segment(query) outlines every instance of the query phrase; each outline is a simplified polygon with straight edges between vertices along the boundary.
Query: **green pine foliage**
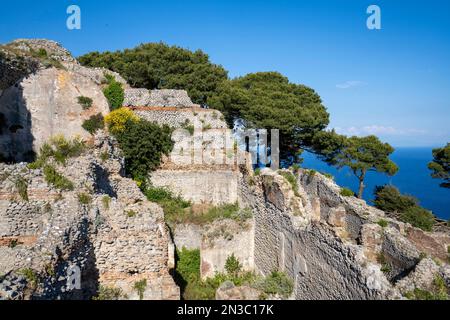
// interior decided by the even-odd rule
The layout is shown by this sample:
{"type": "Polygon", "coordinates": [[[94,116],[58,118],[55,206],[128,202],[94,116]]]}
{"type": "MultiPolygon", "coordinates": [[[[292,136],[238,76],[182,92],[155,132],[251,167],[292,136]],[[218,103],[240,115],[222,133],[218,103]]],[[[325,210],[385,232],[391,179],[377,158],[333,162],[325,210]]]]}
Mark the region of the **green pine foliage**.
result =
{"type": "Polygon", "coordinates": [[[450,188],[450,142],[443,148],[438,148],[433,150],[433,161],[429,163],[428,167],[432,172],[432,178],[439,179],[443,180],[441,187],[450,188]]]}
{"type": "Polygon", "coordinates": [[[214,64],[210,62],[208,55],[199,50],[194,52],[175,46],[169,46],[163,43],[150,43],[143,44],[133,49],[129,49],[122,51],[98,53],[100,52],[95,52],[79,57],[80,63],[86,66],[93,67],[103,67],[121,74],[128,82],[133,87],[152,89],[184,89],[188,91],[189,95],[195,103],[205,104],[208,98],[214,94],[221,82],[227,79],[227,72],[223,67],[214,64]]]}
{"type": "Polygon", "coordinates": [[[435,217],[431,212],[421,207],[418,200],[411,196],[402,194],[395,186],[387,185],[385,186],[377,186],[375,189],[375,198],[374,203],[377,208],[386,212],[399,214],[398,218],[402,221],[410,224],[425,231],[431,231],[435,223],[435,217]]]}
{"type": "Polygon", "coordinates": [[[389,185],[383,186],[377,186],[375,189],[375,196],[374,203],[377,208],[386,212],[395,213],[399,213],[403,212],[412,207],[418,205],[418,200],[412,196],[406,195],[401,194],[399,190],[395,186],[389,185]]]}

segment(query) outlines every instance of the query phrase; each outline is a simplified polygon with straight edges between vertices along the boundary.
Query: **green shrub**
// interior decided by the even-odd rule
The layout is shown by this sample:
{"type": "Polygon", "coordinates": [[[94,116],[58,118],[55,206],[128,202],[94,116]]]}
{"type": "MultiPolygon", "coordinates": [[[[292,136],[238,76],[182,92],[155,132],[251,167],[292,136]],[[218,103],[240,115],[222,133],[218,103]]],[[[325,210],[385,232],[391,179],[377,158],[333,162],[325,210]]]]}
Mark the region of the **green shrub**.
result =
{"type": "Polygon", "coordinates": [[[39,156],[35,162],[28,165],[29,169],[34,169],[41,168],[47,163],[48,159],[53,158],[57,162],[61,164],[66,164],[67,159],[80,156],[86,149],[84,142],[80,138],[76,138],[71,140],[66,140],[64,136],[58,135],[59,136],[52,137],[49,142],[44,144],[40,149],[39,156]]]}
{"type": "Polygon", "coordinates": [[[299,189],[297,179],[293,173],[286,171],[279,171],[279,174],[285,178],[290,184],[296,196],[299,196],[299,189]]]}
{"type": "Polygon", "coordinates": [[[278,295],[284,298],[288,298],[292,294],[294,286],[293,281],[285,274],[281,272],[273,272],[268,276],[266,277],[260,286],[263,292],[268,295],[278,295]]]}
{"type": "Polygon", "coordinates": [[[104,162],[108,161],[110,157],[108,152],[106,151],[102,152],[100,154],[100,159],[103,163],[104,162]]]}
{"type": "Polygon", "coordinates": [[[90,205],[92,202],[92,198],[89,194],[85,193],[79,193],[77,196],[79,203],[83,205],[90,205]]]}
{"type": "Polygon", "coordinates": [[[37,55],[41,58],[47,58],[48,54],[46,50],[42,48],[41,48],[37,51],[37,55]]]}
{"type": "Polygon", "coordinates": [[[387,220],[381,219],[376,223],[383,228],[386,228],[389,224],[387,220]]]}
{"type": "Polygon", "coordinates": [[[18,246],[19,242],[17,239],[12,239],[9,243],[8,247],[12,249],[16,248],[18,246]]]}
{"type": "Polygon", "coordinates": [[[129,210],[125,212],[127,213],[126,214],[128,218],[132,218],[136,216],[137,214],[137,212],[133,210],[129,210]]]}
{"type": "Polygon", "coordinates": [[[28,201],[29,200],[28,193],[28,183],[23,177],[19,176],[17,176],[14,182],[16,190],[17,190],[20,196],[24,201],[28,201]]]}
{"type": "Polygon", "coordinates": [[[298,174],[300,172],[301,166],[298,164],[293,164],[291,168],[295,174],[298,174]]]}
{"type": "Polygon", "coordinates": [[[102,203],[105,210],[109,210],[111,201],[111,197],[107,195],[105,195],[102,199],[102,203]]]}
{"type": "Polygon", "coordinates": [[[191,124],[189,120],[186,120],[184,124],[182,126],[183,129],[188,131],[191,136],[193,136],[195,131],[195,129],[194,125],[191,124]]]}
{"type": "Polygon", "coordinates": [[[86,110],[92,107],[93,101],[91,98],[83,96],[79,96],[77,99],[79,104],[82,106],[83,110],[86,110]]]}
{"type": "Polygon", "coordinates": [[[172,151],[174,143],[171,138],[172,129],[166,125],[162,127],[154,123],[144,120],[138,121],[128,121],[126,124],[126,130],[119,132],[115,135],[125,158],[125,162],[127,170],[136,180],[145,181],[149,173],[154,170],[160,165],[163,153],[167,155],[172,151]]]}
{"type": "Polygon", "coordinates": [[[173,199],[173,194],[168,189],[164,188],[155,188],[151,187],[146,189],[145,193],[148,200],[154,202],[159,203],[165,200],[169,200],[173,199]]]}
{"type": "Polygon", "coordinates": [[[384,186],[377,186],[375,189],[375,198],[374,203],[377,208],[384,211],[389,212],[396,213],[394,212],[400,213],[405,211],[410,208],[418,205],[418,200],[411,196],[406,195],[402,195],[398,189],[393,186],[388,185],[384,186]]]}
{"type": "Polygon", "coordinates": [[[254,171],[254,175],[257,176],[259,176],[261,173],[261,169],[260,168],[256,168],[254,171]]]}
{"type": "Polygon", "coordinates": [[[311,178],[315,177],[315,176],[317,173],[317,171],[313,169],[309,169],[311,170],[307,170],[307,174],[309,178],[311,178]]]}
{"type": "Polygon", "coordinates": [[[27,281],[29,283],[33,286],[31,287],[35,287],[39,284],[40,280],[38,275],[33,269],[29,268],[24,268],[26,269],[21,269],[19,272],[19,274],[23,276],[27,281]]]}
{"type": "Polygon", "coordinates": [[[110,301],[117,300],[126,299],[128,298],[121,288],[114,288],[110,287],[100,286],[97,296],[92,299],[95,300],[99,300],[110,301]]]}
{"type": "Polygon", "coordinates": [[[124,100],[125,96],[124,94],[124,90],[121,83],[117,81],[116,81],[114,77],[109,75],[105,75],[106,79],[107,79],[108,83],[107,87],[103,90],[104,95],[106,98],[110,107],[111,111],[122,107],[123,105],[124,100]]]}
{"type": "Polygon", "coordinates": [[[239,275],[242,269],[242,265],[239,261],[235,256],[233,253],[232,255],[227,258],[225,265],[225,269],[229,276],[230,275],[235,276],[239,275]]]}
{"type": "Polygon", "coordinates": [[[140,300],[143,300],[145,291],[147,287],[147,281],[148,280],[145,279],[135,282],[133,288],[137,291],[140,300]]]}
{"type": "Polygon", "coordinates": [[[340,196],[341,195],[345,197],[351,197],[355,196],[354,192],[351,189],[347,188],[342,188],[340,192],[340,196]]]}
{"type": "Polygon", "coordinates": [[[45,179],[47,183],[48,183],[57,189],[62,190],[73,190],[74,186],[72,182],[56,171],[56,170],[53,166],[49,165],[45,165],[43,170],[45,179]]]}
{"type": "Polygon", "coordinates": [[[433,284],[431,291],[424,290],[419,288],[415,288],[414,291],[408,292],[405,295],[405,297],[411,300],[449,300],[448,291],[445,281],[440,275],[436,275],[434,279],[433,284]]]}
{"type": "Polygon", "coordinates": [[[408,223],[417,228],[419,228],[425,231],[431,231],[435,223],[435,218],[433,214],[429,211],[420,207],[416,206],[408,209],[403,213],[400,216],[401,221],[408,223]]]}
{"type": "Polygon", "coordinates": [[[325,177],[329,179],[334,180],[334,176],[332,174],[326,173],[324,173],[326,172],[322,173],[325,177]]]}
{"type": "Polygon", "coordinates": [[[104,129],[105,123],[104,124],[104,119],[101,113],[99,113],[99,114],[91,116],[91,117],[83,122],[82,127],[88,132],[93,135],[97,132],[96,131],[104,129]]]}

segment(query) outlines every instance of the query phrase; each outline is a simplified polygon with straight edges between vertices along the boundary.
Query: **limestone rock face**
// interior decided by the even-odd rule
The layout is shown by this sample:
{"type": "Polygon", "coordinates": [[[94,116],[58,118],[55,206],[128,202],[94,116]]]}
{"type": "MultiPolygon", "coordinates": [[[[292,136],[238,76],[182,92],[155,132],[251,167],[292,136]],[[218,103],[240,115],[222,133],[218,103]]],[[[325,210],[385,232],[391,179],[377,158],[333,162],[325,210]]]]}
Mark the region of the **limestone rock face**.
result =
{"type": "Polygon", "coordinates": [[[100,71],[94,72],[79,65],[73,57],[64,49],[54,42],[42,40],[20,40],[8,45],[8,51],[3,48],[4,57],[0,56],[0,70],[5,71],[0,73],[0,82],[2,86],[2,91],[0,97],[0,152],[2,157],[17,162],[30,160],[33,156],[50,137],[60,134],[70,137],[77,135],[88,139],[89,135],[82,127],[83,122],[90,117],[99,113],[105,115],[109,110],[107,101],[103,94],[101,85],[96,80],[100,71]],[[35,52],[40,49],[44,49],[47,55],[45,59],[52,59],[54,66],[47,66],[39,59],[29,55],[31,50],[35,52]],[[92,107],[86,110],[77,102],[80,95],[93,99],[92,107]],[[16,60],[23,60],[22,65],[18,66],[16,60]]]}

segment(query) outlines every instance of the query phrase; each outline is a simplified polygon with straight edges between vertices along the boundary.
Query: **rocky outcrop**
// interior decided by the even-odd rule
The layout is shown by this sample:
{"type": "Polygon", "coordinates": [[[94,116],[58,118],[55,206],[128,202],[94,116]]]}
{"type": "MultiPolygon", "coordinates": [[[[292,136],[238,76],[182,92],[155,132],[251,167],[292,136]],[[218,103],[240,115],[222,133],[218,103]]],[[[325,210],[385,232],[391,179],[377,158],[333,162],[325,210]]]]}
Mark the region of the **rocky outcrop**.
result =
{"type": "Polygon", "coordinates": [[[121,82],[125,82],[115,74],[99,69],[91,69],[80,66],[70,53],[55,42],[43,40],[18,40],[0,49],[3,54],[0,58],[0,81],[1,85],[0,104],[0,152],[2,158],[17,162],[32,160],[35,153],[39,152],[40,147],[53,136],[62,134],[69,138],[77,135],[84,138],[89,138],[89,134],[81,126],[85,120],[99,113],[105,115],[109,112],[109,106],[103,94],[101,85],[104,78],[104,73],[109,73],[115,75],[121,82]],[[77,99],[83,96],[92,99],[92,106],[85,110],[77,99]]]}
{"type": "Polygon", "coordinates": [[[143,299],[179,299],[179,290],[168,272],[174,265],[169,258],[171,245],[170,236],[164,222],[164,215],[160,207],[147,201],[134,182],[122,176],[121,160],[113,141],[103,135],[98,135],[92,148],[83,156],[69,160],[65,167],[57,166],[74,185],[74,191],[60,191],[47,184],[40,169],[30,170],[24,165],[1,165],[0,170],[4,178],[1,183],[0,216],[1,227],[0,242],[0,297],[11,299],[21,298],[38,299],[89,299],[96,295],[100,287],[119,288],[131,299],[140,299],[133,285],[140,280],[147,280],[143,299]],[[27,181],[28,202],[19,196],[14,181],[19,177],[27,181]],[[80,287],[71,287],[72,270],[79,272],[80,287]],[[80,201],[80,194],[85,194],[88,200],[80,201]],[[100,157],[100,153],[108,155],[108,161],[100,157]],[[22,288],[24,280],[27,286],[22,288]]]}
{"type": "MultiPolygon", "coordinates": [[[[442,258],[446,249],[450,244],[450,233],[427,233],[388,217],[381,211],[369,206],[365,202],[353,197],[343,197],[340,193],[340,188],[330,179],[318,173],[313,174],[307,170],[300,170],[297,176],[296,193],[281,174],[265,169],[258,177],[252,177],[242,181],[241,188],[242,202],[253,208],[255,223],[255,268],[266,275],[274,270],[285,271],[295,282],[294,294],[297,299],[396,299],[405,294],[405,283],[409,284],[408,290],[416,288],[426,289],[413,279],[418,277],[423,278],[420,265],[423,258],[427,256],[437,259],[442,258]],[[379,223],[381,219],[387,222],[387,226],[379,223]],[[437,245],[434,247],[427,245],[427,241],[437,245]],[[422,243],[419,239],[429,239],[422,243]],[[410,283],[416,283],[415,287],[410,283]]],[[[434,267],[435,273],[445,278],[445,268],[434,267]]],[[[447,260],[440,260],[441,265],[447,266],[447,260]]],[[[288,174],[296,174],[285,170],[279,173],[288,174]]],[[[428,282],[433,276],[428,276],[428,282]]]]}

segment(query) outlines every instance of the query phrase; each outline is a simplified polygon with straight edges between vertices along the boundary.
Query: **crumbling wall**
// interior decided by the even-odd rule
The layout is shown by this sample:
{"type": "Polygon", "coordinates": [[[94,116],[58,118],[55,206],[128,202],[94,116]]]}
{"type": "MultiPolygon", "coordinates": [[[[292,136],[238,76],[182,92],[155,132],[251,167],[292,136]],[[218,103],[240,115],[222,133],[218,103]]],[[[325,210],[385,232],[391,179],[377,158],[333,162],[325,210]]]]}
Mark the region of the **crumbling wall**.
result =
{"type": "Polygon", "coordinates": [[[366,262],[362,248],[345,242],[330,228],[318,219],[305,197],[305,193],[299,190],[302,205],[292,208],[292,201],[287,182],[279,175],[269,170],[263,170],[261,176],[248,178],[241,181],[240,187],[241,201],[247,204],[253,208],[255,219],[254,257],[257,270],[263,274],[268,274],[273,271],[284,271],[294,282],[294,295],[296,299],[378,299],[387,298],[390,294],[391,286],[379,269],[366,262]]]}
{"type": "Polygon", "coordinates": [[[237,194],[239,176],[238,172],[232,171],[216,170],[159,170],[151,174],[152,184],[157,187],[166,187],[176,194],[181,196],[185,199],[195,203],[207,203],[216,205],[236,203],[238,199],[238,192],[237,194]]]}
{"type": "Polygon", "coordinates": [[[219,220],[203,225],[184,224],[176,225],[172,231],[176,248],[180,250],[183,248],[190,250],[199,249],[201,262],[200,271],[202,279],[211,278],[217,273],[222,273],[226,272],[225,267],[226,260],[233,254],[240,262],[244,271],[253,271],[255,267],[253,254],[254,252],[254,222],[252,218],[245,221],[237,221],[226,219],[224,220],[219,220]]]}
{"type": "Polygon", "coordinates": [[[117,148],[112,140],[100,133],[96,138],[94,148],[82,156],[68,160],[65,167],[55,164],[59,172],[64,172],[64,176],[74,183],[74,191],[57,191],[44,181],[42,169],[30,170],[23,164],[11,165],[1,165],[0,171],[19,172],[29,180],[28,188],[29,201],[17,197],[13,182],[6,180],[1,185],[0,216],[4,231],[0,237],[0,297],[8,299],[90,299],[97,294],[100,286],[119,288],[131,299],[139,299],[134,283],[144,279],[148,282],[143,299],[179,299],[179,290],[168,272],[173,266],[170,236],[164,222],[162,209],[156,205],[148,202],[133,181],[122,177],[122,161],[118,161],[117,148]],[[41,201],[41,216],[30,215],[26,209],[36,201],[41,201]],[[74,287],[70,284],[73,268],[78,270],[81,288],[74,287]],[[79,193],[89,194],[91,201],[82,204],[79,199],[79,193]],[[7,219],[10,206],[16,208],[14,220],[7,219]],[[108,153],[108,160],[100,160],[100,154],[108,153]],[[29,278],[34,274],[39,283],[29,278]],[[104,189],[111,193],[103,193],[104,189]]]}

